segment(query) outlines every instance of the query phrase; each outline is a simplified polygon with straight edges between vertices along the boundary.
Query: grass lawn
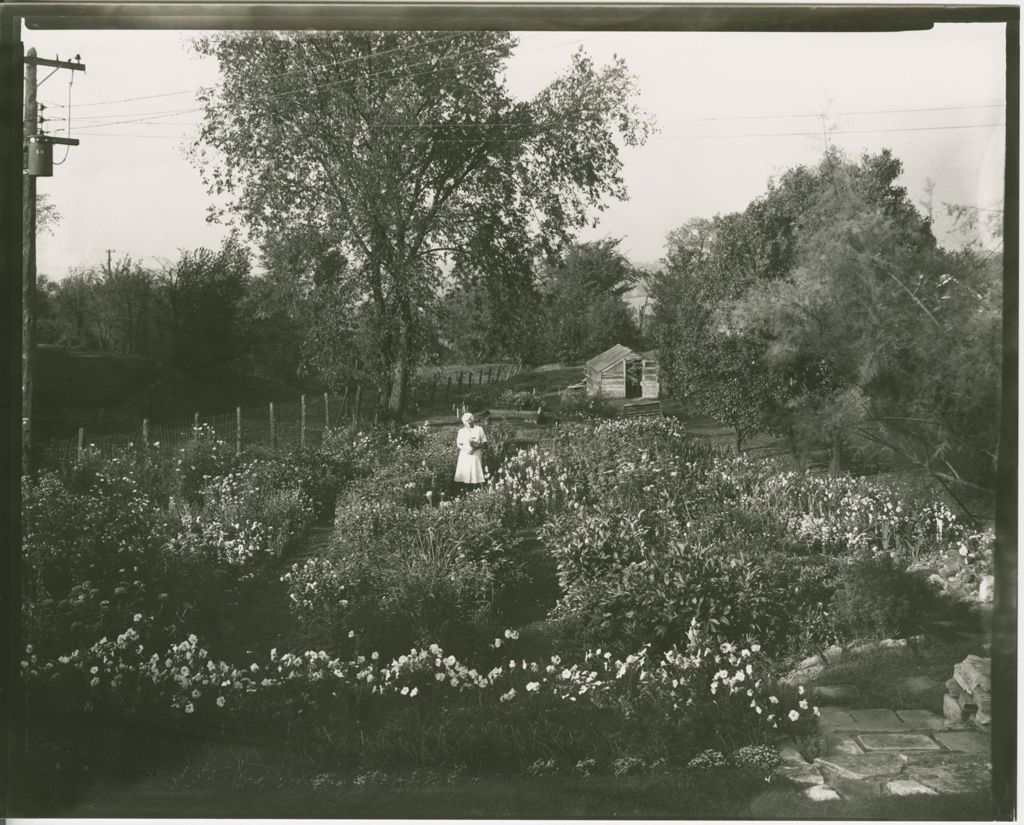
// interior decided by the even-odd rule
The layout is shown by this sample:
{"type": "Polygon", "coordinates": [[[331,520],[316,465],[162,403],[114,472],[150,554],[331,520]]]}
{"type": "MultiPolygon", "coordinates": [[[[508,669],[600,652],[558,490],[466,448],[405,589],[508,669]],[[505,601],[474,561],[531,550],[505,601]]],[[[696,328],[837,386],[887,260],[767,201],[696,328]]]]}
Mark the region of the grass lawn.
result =
{"type": "Polygon", "coordinates": [[[767,787],[761,777],[730,771],[707,772],[613,777],[490,777],[434,783],[400,779],[362,784],[322,776],[282,788],[248,787],[226,783],[187,787],[159,787],[152,781],[136,788],[108,789],[63,814],[67,815],[117,817],[210,817],[329,818],[374,817],[397,818],[566,818],[779,819],[990,820],[991,803],[988,793],[935,797],[890,797],[868,800],[811,801],[797,788],[781,781],[767,787]]]}
{"type": "Polygon", "coordinates": [[[982,654],[980,637],[973,639],[960,637],[944,640],[928,636],[921,644],[902,649],[880,649],[860,654],[848,653],[840,660],[827,666],[823,672],[812,681],[817,685],[846,685],[855,688],[855,698],[843,703],[853,707],[903,709],[923,708],[941,714],[945,680],[951,678],[954,664],[961,661],[970,653],[982,654]]]}

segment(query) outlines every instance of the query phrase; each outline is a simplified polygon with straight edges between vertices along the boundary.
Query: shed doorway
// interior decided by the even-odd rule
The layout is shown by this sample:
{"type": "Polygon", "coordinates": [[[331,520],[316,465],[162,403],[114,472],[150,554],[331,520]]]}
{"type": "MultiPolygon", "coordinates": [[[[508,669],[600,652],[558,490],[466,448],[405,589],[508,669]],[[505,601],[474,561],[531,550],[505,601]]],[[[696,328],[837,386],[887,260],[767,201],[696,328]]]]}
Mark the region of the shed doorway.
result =
{"type": "Polygon", "coordinates": [[[625,378],[625,399],[641,398],[643,394],[643,361],[640,359],[626,359],[624,362],[625,378]]]}

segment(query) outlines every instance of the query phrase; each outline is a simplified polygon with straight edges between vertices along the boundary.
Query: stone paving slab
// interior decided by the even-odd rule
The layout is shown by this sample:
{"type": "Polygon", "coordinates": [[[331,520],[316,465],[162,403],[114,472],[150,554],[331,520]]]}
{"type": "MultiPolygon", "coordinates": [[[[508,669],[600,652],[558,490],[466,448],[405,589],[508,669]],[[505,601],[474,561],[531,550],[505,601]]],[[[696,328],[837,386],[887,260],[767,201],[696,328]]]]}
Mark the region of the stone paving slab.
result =
{"type": "Polygon", "coordinates": [[[856,738],[866,751],[894,751],[917,750],[933,751],[941,749],[934,739],[924,734],[916,733],[863,733],[856,738]]]}
{"type": "MultiPolygon", "coordinates": [[[[990,740],[986,734],[957,725],[929,710],[848,709],[834,706],[820,707],[820,730],[824,737],[825,753],[810,765],[803,765],[791,760],[777,770],[777,774],[804,788],[803,793],[809,798],[822,801],[843,798],[874,798],[885,795],[898,796],[953,794],[990,789],[991,765],[988,759],[990,740]]],[[[796,745],[783,738],[779,743],[791,757],[796,745]]]]}
{"type": "Polygon", "coordinates": [[[854,738],[850,735],[835,733],[827,733],[824,738],[824,756],[843,755],[858,755],[864,752],[863,750],[854,738]]]}
{"type": "Polygon", "coordinates": [[[803,793],[813,801],[836,801],[842,799],[834,789],[821,785],[807,788],[803,793]]]}
{"type": "Polygon", "coordinates": [[[908,751],[900,753],[900,757],[907,766],[934,766],[967,765],[986,767],[990,762],[988,754],[976,754],[944,750],[940,751],[908,751]]]}
{"type": "Polygon", "coordinates": [[[942,745],[950,750],[976,754],[989,754],[991,750],[991,738],[982,733],[970,731],[955,732],[951,731],[944,731],[934,733],[934,738],[942,745]]]}
{"type": "Polygon", "coordinates": [[[931,711],[918,709],[896,710],[896,715],[903,721],[914,728],[918,729],[939,730],[943,729],[946,721],[943,717],[931,711]]]}
{"type": "Polygon", "coordinates": [[[820,713],[819,720],[819,726],[822,731],[839,730],[850,730],[854,728],[855,723],[849,711],[842,708],[831,706],[825,706],[818,709],[820,713]]]}
{"type": "Polygon", "coordinates": [[[815,786],[824,784],[824,778],[820,771],[805,763],[803,767],[797,766],[782,766],[776,769],[775,773],[784,778],[796,784],[806,786],[815,786]]]}
{"type": "Polygon", "coordinates": [[[938,795],[937,791],[912,779],[897,779],[884,784],[883,791],[889,795],[900,796],[923,795],[938,795]]]}
{"type": "Polygon", "coordinates": [[[955,794],[991,789],[991,773],[987,767],[966,763],[930,767],[920,766],[907,767],[906,778],[916,781],[942,794],[955,794]]]}
{"type": "Polygon", "coordinates": [[[854,724],[854,729],[858,732],[898,732],[910,730],[910,726],[898,717],[894,711],[887,709],[853,709],[849,712],[854,724]]]}
{"type": "Polygon", "coordinates": [[[776,742],[776,748],[784,762],[788,764],[801,765],[806,766],[806,762],[796,745],[792,737],[786,736],[776,742]]]}
{"type": "Polygon", "coordinates": [[[822,770],[827,782],[832,776],[859,780],[898,775],[903,769],[904,763],[897,754],[881,752],[859,755],[840,755],[817,758],[814,764],[822,770]]]}

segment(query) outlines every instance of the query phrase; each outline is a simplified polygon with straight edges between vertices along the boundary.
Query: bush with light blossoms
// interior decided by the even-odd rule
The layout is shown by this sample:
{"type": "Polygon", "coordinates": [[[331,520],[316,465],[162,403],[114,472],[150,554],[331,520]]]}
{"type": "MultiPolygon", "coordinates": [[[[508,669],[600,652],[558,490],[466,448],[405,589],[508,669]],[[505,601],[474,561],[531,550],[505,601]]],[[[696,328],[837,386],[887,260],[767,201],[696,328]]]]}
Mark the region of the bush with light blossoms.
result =
{"type": "Polygon", "coordinates": [[[155,654],[147,650],[134,626],[112,640],[105,638],[88,649],[41,662],[29,645],[22,666],[30,697],[54,709],[110,713],[177,724],[222,727],[278,736],[331,730],[331,740],[350,735],[349,749],[384,730],[416,723],[421,727],[405,736],[446,735],[444,721],[461,715],[461,724],[479,732],[523,728],[543,738],[545,728],[535,729],[539,719],[549,721],[564,737],[566,724],[576,725],[577,735],[607,744],[643,724],[666,739],[666,749],[690,757],[700,748],[714,746],[727,750],[768,741],[777,731],[812,723],[817,712],[802,696],[784,697],[774,691],[768,665],[758,646],[704,645],[695,630],[688,650],[673,649],[654,657],[647,646],[622,658],[599,648],[570,663],[556,655],[532,662],[511,653],[517,633],[509,629],[494,639],[490,662],[472,667],[433,643],[385,661],[375,653],[342,660],[313,649],[301,654],[271,652],[267,660],[239,667],[214,659],[194,635],[155,654]],[[609,729],[590,731],[598,721],[609,729]]]}

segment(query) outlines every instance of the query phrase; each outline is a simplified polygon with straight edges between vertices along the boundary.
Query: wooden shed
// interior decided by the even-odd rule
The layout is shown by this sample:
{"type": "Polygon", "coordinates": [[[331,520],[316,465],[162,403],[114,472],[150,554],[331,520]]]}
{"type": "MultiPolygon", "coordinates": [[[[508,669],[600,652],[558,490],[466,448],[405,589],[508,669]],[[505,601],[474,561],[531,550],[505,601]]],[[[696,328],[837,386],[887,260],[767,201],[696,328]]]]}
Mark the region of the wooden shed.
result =
{"type": "Polygon", "coordinates": [[[622,345],[616,345],[605,352],[591,359],[586,363],[585,372],[586,390],[588,395],[607,398],[647,398],[658,399],[660,390],[658,372],[657,351],[637,352],[622,345]]]}

